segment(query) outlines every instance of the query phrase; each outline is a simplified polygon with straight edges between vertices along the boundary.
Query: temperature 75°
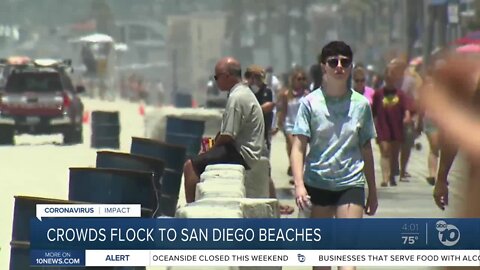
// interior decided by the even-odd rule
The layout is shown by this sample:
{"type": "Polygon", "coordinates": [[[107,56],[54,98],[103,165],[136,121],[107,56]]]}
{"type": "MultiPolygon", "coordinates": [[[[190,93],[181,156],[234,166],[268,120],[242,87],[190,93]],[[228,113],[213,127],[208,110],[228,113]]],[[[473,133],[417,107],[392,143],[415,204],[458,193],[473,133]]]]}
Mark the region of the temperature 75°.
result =
{"type": "Polygon", "coordinates": [[[403,244],[406,245],[412,245],[416,243],[418,241],[419,237],[417,236],[402,236],[403,244]]]}

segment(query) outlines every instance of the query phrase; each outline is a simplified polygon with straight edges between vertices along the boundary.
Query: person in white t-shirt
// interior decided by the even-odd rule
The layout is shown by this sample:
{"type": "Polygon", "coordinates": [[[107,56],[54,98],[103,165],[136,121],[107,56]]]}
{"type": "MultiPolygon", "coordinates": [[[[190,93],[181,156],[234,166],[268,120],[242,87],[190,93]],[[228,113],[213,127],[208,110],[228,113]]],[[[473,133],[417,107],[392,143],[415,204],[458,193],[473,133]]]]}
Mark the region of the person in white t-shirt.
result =
{"type": "MultiPolygon", "coordinates": [[[[282,84],[280,80],[273,73],[273,67],[267,67],[265,71],[266,71],[266,86],[272,90],[272,100],[276,105],[277,103],[278,92],[282,89],[282,84]]],[[[271,128],[272,132],[272,135],[276,134],[278,130],[277,110],[276,106],[273,111],[273,119],[271,128]]]]}

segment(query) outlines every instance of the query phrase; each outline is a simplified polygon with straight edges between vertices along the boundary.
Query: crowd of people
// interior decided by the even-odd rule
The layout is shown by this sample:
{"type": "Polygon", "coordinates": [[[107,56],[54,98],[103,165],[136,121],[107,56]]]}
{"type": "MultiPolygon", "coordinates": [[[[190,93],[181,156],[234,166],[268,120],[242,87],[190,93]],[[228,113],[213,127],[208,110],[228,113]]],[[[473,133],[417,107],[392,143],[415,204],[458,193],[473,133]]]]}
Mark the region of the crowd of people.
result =
{"type": "MultiPolygon", "coordinates": [[[[220,130],[211,149],[187,161],[184,166],[186,202],[193,202],[196,186],[200,175],[208,164],[226,163],[241,164],[248,170],[262,157],[270,159],[272,137],[280,131],[284,133],[290,165],[285,173],[293,177],[290,183],[294,186],[296,203],[300,210],[309,208],[312,218],[361,218],[364,214],[375,215],[378,205],[372,144],[377,143],[380,150],[382,177],[378,185],[383,188],[394,187],[400,182],[408,182],[412,176],[407,172],[409,158],[416,139],[422,132],[426,134],[430,148],[427,160],[428,174],[425,180],[434,187],[434,202],[443,210],[448,204],[448,173],[458,149],[466,151],[471,170],[468,202],[473,204],[466,208],[465,216],[478,217],[480,209],[478,192],[480,184],[476,179],[480,173],[477,164],[480,151],[480,144],[476,136],[469,136],[467,130],[480,130],[480,125],[474,116],[479,104],[479,85],[480,64],[457,56],[435,55],[430,65],[423,69],[419,61],[408,62],[398,57],[389,61],[383,74],[374,74],[371,69],[360,64],[354,64],[354,55],[349,45],[341,41],[333,41],[324,46],[318,59],[318,64],[311,68],[309,74],[302,68],[295,66],[282,84],[269,67],[265,69],[257,65],[249,66],[243,75],[239,61],[230,57],[221,59],[215,67],[215,80],[219,90],[230,92],[220,130]],[[451,73],[452,65],[458,69],[451,73]]],[[[281,209],[282,214],[291,214],[294,210],[282,204],[281,209]]],[[[270,197],[276,197],[274,184],[270,178],[270,197]]],[[[355,269],[349,266],[340,269],[355,269]]]]}

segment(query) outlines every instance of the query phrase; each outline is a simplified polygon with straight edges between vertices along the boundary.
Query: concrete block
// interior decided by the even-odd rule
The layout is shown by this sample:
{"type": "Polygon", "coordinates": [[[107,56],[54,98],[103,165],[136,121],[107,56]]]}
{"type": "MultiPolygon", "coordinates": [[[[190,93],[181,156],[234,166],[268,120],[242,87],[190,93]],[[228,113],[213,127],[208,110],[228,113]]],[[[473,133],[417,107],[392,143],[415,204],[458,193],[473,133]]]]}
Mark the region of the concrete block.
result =
{"type": "Polygon", "coordinates": [[[245,218],[280,218],[279,205],[279,201],[276,199],[256,199],[246,198],[242,200],[242,206],[245,218]]]}
{"type": "Polygon", "coordinates": [[[211,171],[206,171],[201,174],[200,177],[200,181],[202,182],[207,180],[224,179],[229,179],[241,181],[242,184],[245,183],[245,174],[242,173],[237,171],[229,170],[209,170],[211,171]]]}
{"type": "Polygon", "coordinates": [[[245,180],[246,198],[269,198],[269,192],[270,170],[270,161],[266,158],[263,157],[255,163],[250,170],[246,171],[245,180]]]}
{"type": "Polygon", "coordinates": [[[226,170],[238,171],[239,172],[243,174],[245,174],[245,169],[242,165],[232,164],[216,164],[212,165],[208,165],[205,169],[205,171],[226,170]]]}
{"type": "Polygon", "coordinates": [[[237,205],[242,209],[244,219],[245,218],[280,218],[279,207],[279,203],[277,199],[261,199],[239,198],[206,198],[193,203],[196,205],[211,205],[212,207],[225,205],[230,207],[237,205]]]}
{"type": "Polygon", "coordinates": [[[201,205],[189,204],[176,210],[175,218],[243,218],[243,213],[241,207],[240,209],[240,204],[231,203],[226,205],[201,205]]]}
{"type": "Polygon", "coordinates": [[[196,192],[195,199],[196,201],[207,198],[223,198],[227,197],[236,198],[245,198],[245,186],[240,182],[233,181],[229,180],[219,180],[217,181],[213,181],[201,182],[197,184],[196,188],[196,192]]]}
{"type": "Polygon", "coordinates": [[[189,108],[162,107],[160,108],[156,108],[147,112],[144,118],[145,123],[145,132],[144,136],[148,138],[164,141],[166,134],[166,120],[168,116],[173,116],[184,119],[197,120],[205,121],[205,128],[204,137],[215,137],[220,129],[223,114],[223,110],[217,109],[189,108]]]}

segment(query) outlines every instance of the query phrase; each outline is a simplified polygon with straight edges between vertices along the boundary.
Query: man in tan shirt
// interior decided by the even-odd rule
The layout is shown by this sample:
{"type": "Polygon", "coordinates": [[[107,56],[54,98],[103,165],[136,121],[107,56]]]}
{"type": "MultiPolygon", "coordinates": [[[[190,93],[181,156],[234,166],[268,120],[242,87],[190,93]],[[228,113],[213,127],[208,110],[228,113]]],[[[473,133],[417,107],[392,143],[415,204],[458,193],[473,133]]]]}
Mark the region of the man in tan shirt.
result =
{"type": "Polygon", "coordinates": [[[264,142],[264,123],[262,109],[255,96],[249,88],[242,83],[242,76],[240,63],[235,59],[230,57],[226,57],[218,61],[215,67],[215,78],[218,88],[222,91],[230,91],[222,121],[220,132],[216,139],[213,147],[208,151],[186,161],[184,165],[185,193],[187,203],[195,201],[195,193],[196,185],[199,181],[199,177],[204,171],[206,166],[214,164],[239,164],[244,166],[247,170],[254,166],[254,163],[260,159],[262,149],[264,142]]]}

